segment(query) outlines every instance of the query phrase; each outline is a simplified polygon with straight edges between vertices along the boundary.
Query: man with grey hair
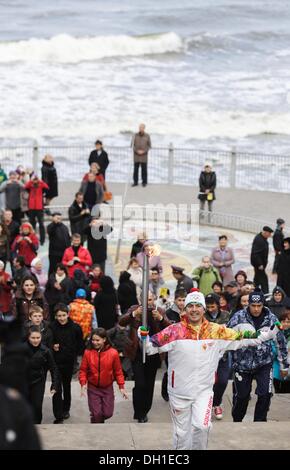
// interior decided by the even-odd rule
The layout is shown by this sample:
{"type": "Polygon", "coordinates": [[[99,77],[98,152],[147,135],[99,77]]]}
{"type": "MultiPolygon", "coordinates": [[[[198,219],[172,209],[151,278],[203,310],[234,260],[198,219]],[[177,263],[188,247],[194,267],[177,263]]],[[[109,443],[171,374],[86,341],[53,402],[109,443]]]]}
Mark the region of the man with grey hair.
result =
{"type": "Polygon", "coordinates": [[[132,141],[132,146],[134,154],[134,171],[133,178],[134,182],[131,186],[138,186],[138,179],[139,167],[141,164],[142,184],[144,188],[147,184],[147,171],[148,157],[148,153],[151,148],[151,139],[148,133],[145,133],[145,124],[139,124],[139,132],[134,135],[132,141]]]}

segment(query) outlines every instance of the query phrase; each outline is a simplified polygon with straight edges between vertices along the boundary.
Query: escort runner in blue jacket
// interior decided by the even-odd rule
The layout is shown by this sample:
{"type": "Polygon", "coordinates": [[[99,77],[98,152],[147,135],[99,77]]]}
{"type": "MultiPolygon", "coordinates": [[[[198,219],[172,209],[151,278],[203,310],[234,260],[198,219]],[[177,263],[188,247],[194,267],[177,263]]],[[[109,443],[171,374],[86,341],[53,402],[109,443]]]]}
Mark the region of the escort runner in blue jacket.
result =
{"type": "MultiPolygon", "coordinates": [[[[267,413],[269,409],[272,392],[272,370],[274,357],[271,345],[271,341],[267,341],[255,347],[251,348],[243,348],[233,352],[234,390],[232,414],[234,422],[241,422],[246,414],[252,386],[252,380],[255,379],[257,383],[256,393],[258,398],[255,408],[254,421],[267,421],[267,413]]],[[[277,317],[264,305],[264,296],[261,290],[256,290],[249,295],[249,307],[243,310],[236,312],[230,320],[227,326],[240,331],[246,330],[255,331],[267,329],[277,321],[277,317]]],[[[285,338],[282,331],[279,331],[277,335],[276,340],[279,361],[282,374],[287,374],[289,365],[287,359],[287,347],[285,338]]]]}

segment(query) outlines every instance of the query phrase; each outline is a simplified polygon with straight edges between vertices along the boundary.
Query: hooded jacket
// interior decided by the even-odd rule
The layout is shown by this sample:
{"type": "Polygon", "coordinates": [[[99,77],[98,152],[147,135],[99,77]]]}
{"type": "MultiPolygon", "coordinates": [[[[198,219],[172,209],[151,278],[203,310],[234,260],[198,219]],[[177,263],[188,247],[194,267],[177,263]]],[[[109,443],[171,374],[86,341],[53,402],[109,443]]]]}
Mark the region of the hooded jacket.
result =
{"type": "Polygon", "coordinates": [[[33,180],[31,180],[26,183],[25,188],[25,189],[29,191],[29,195],[28,206],[29,210],[43,210],[43,196],[44,190],[48,190],[49,186],[43,181],[42,180],[38,180],[36,184],[33,180]]]}
{"type": "Polygon", "coordinates": [[[270,310],[273,314],[277,316],[278,319],[280,319],[280,315],[284,312],[285,306],[286,295],[284,291],[281,287],[278,286],[273,289],[271,298],[268,300],[267,305],[270,310]],[[282,298],[281,302],[276,302],[274,299],[274,293],[278,291],[282,294],[282,298]]]}
{"type": "Polygon", "coordinates": [[[48,186],[48,190],[47,188],[44,192],[46,197],[50,199],[51,199],[58,196],[58,179],[56,170],[53,162],[49,163],[43,160],[42,163],[41,173],[42,175],[42,179],[48,186]]]}
{"type": "Polygon", "coordinates": [[[80,261],[76,261],[72,266],[68,266],[68,262],[72,260],[75,256],[74,249],[70,247],[66,249],[63,256],[62,263],[67,267],[69,276],[72,278],[76,269],[80,270],[84,272],[85,274],[87,271],[87,267],[90,267],[92,264],[92,259],[90,254],[88,250],[82,246],[80,244],[77,254],[78,258],[79,256],[80,261]]]}
{"type": "Polygon", "coordinates": [[[22,230],[20,235],[17,235],[12,245],[11,251],[17,253],[17,256],[23,256],[25,261],[25,266],[30,266],[31,262],[37,255],[37,251],[39,247],[39,241],[31,226],[31,231],[27,236],[31,241],[31,243],[24,239],[22,239],[26,236],[22,234],[22,230]]]}

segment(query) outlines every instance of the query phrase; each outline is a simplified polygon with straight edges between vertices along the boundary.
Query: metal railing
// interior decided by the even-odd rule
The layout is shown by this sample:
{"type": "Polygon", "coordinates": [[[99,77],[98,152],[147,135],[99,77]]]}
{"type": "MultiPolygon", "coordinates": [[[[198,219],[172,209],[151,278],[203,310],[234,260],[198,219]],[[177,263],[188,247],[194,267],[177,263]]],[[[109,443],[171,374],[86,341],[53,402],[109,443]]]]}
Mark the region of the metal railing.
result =
{"type": "MultiPolygon", "coordinates": [[[[150,183],[163,184],[175,184],[197,186],[200,172],[206,161],[210,161],[217,176],[217,185],[221,188],[237,188],[290,193],[290,155],[258,154],[254,153],[240,152],[234,149],[230,151],[200,149],[176,148],[171,144],[167,147],[155,147],[149,152],[148,177],[150,183]]],[[[43,156],[47,153],[51,153],[55,159],[55,163],[60,181],[80,181],[83,175],[88,169],[88,157],[92,149],[91,146],[41,146],[35,142],[34,146],[0,147],[0,163],[5,171],[10,171],[20,165],[31,168],[39,172],[43,156]]],[[[110,163],[106,175],[108,182],[126,182],[133,166],[132,149],[128,147],[107,147],[110,163]]]]}

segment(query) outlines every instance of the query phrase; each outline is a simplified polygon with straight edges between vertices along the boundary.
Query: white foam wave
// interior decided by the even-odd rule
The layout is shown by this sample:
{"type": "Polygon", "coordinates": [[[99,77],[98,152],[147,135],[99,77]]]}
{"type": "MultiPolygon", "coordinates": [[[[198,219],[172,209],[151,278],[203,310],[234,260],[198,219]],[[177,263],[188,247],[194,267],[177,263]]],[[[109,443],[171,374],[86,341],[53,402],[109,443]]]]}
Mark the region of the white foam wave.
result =
{"type": "Polygon", "coordinates": [[[10,42],[0,43],[0,63],[15,62],[43,62],[76,63],[84,61],[92,61],[110,57],[127,56],[139,56],[155,54],[174,53],[181,52],[184,47],[182,38],[174,32],[144,36],[129,36],[125,35],[113,36],[102,36],[82,38],[76,38],[66,34],[57,35],[49,39],[42,39],[32,38],[26,41],[10,42]]]}

